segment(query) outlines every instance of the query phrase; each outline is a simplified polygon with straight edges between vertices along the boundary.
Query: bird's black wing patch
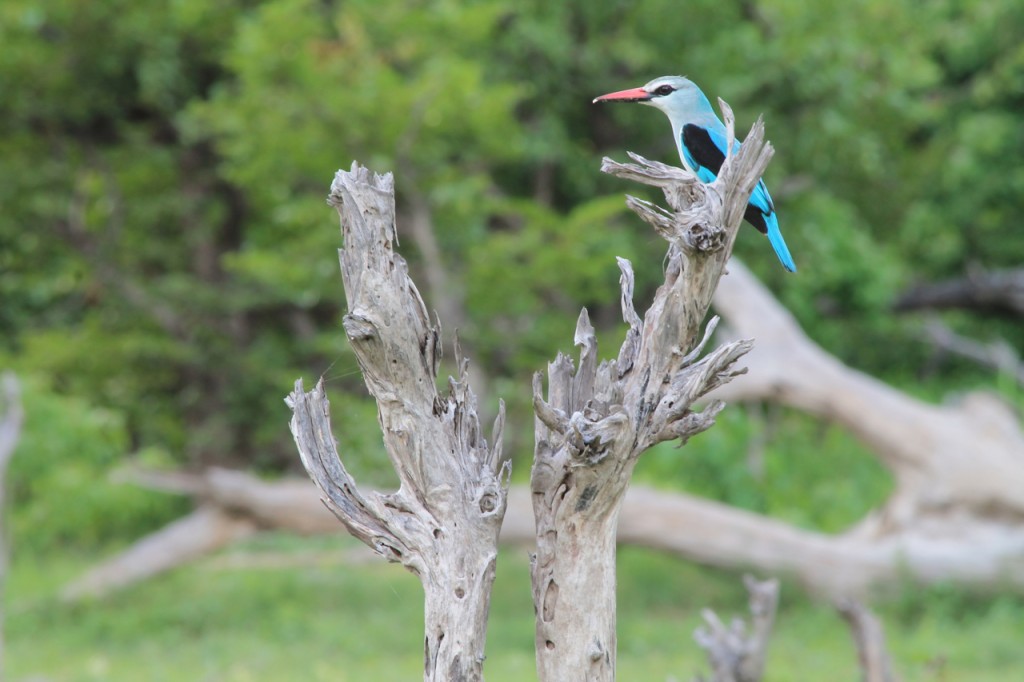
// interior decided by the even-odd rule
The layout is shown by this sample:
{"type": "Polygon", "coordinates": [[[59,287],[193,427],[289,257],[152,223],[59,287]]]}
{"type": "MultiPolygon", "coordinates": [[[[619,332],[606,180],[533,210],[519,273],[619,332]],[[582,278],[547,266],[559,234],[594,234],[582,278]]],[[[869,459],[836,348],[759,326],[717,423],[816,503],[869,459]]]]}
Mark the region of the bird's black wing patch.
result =
{"type": "MultiPolygon", "coordinates": [[[[683,127],[682,135],[683,149],[687,162],[693,166],[703,182],[713,182],[725,161],[725,153],[714,141],[707,129],[694,124],[688,124],[683,127]]],[[[764,212],[752,203],[749,203],[744,214],[744,219],[762,233],[767,233],[767,226],[764,212]]]]}
{"type": "Polygon", "coordinates": [[[767,234],[767,225],[765,216],[761,210],[752,204],[748,202],[744,215],[745,220],[763,234],[767,234]]]}
{"type": "Polygon", "coordinates": [[[691,162],[697,167],[703,167],[709,169],[716,177],[725,159],[725,153],[714,142],[706,128],[693,124],[688,124],[683,127],[682,136],[683,147],[691,162]]]}

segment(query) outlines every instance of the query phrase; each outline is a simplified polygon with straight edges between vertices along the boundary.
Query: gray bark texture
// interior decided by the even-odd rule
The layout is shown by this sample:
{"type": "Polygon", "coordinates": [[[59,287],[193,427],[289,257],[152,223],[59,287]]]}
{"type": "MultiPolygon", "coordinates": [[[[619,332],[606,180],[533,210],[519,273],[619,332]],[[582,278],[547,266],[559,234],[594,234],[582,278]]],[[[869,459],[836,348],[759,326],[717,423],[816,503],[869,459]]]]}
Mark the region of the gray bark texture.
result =
{"type": "MultiPolygon", "coordinates": [[[[724,404],[715,400],[700,413],[691,407],[697,399],[740,373],[734,362],[750,349],[751,341],[734,341],[701,356],[717,320],[712,320],[701,335],[701,327],[741,223],[749,196],[773,154],[758,120],[738,154],[727,157],[716,182],[707,186],[688,172],[631,155],[636,164],[620,164],[605,158],[602,171],[663,189],[670,211],[629,196],[626,203],[669,242],[665,279],[642,320],[632,305],[634,281],[631,263],[619,258],[622,314],[629,328],[616,359],[598,363],[596,336],[585,309],[579,317],[573,342],[581,349],[578,366],[562,353],[548,366],[547,398],[539,372],[534,378],[535,458],[530,479],[536,528],[536,554],[531,557],[538,674],[542,682],[570,680],[606,681],[614,679],[616,646],[615,621],[615,546],[619,514],[635,463],[642,453],[659,442],[686,439],[710,427],[724,404]]],[[[732,112],[722,103],[731,143],[734,134],[732,112]]]]}
{"type": "Polygon", "coordinates": [[[388,494],[361,491],[340,460],[330,426],[329,407],[322,380],[311,392],[305,392],[300,379],[287,401],[293,412],[291,427],[304,466],[322,494],[323,502],[353,534],[386,559],[403,564],[420,578],[425,592],[424,680],[481,681],[487,617],[496,564],[498,533],[506,507],[507,467],[501,464],[501,437],[505,411],[500,408],[490,443],[483,437],[476,411],[476,399],[466,380],[467,362],[455,348],[460,377],[449,378],[447,395],[441,395],[435,385],[441,351],[439,326],[431,324],[425,305],[407,271],[406,263],[393,249],[397,243],[393,176],[374,174],[354,163],[350,172],[338,171],[328,200],[340,213],[343,243],[339,253],[348,310],[342,323],[359,363],[368,391],[376,400],[385,445],[400,482],[398,491],[388,494]]]}

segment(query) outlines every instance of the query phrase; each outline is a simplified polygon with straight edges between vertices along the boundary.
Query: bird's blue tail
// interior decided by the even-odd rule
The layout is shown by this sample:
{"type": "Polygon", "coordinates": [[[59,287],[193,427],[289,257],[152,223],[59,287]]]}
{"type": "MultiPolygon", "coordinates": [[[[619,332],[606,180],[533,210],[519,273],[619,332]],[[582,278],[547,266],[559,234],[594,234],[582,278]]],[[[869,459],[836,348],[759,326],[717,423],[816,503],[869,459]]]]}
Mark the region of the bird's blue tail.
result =
{"type": "Polygon", "coordinates": [[[764,216],[767,229],[767,236],[778,258],[787,271],[792,272],[796,272],[797,268],[783,237],[779,227],[776,215],[774,212],[764,216]]]}

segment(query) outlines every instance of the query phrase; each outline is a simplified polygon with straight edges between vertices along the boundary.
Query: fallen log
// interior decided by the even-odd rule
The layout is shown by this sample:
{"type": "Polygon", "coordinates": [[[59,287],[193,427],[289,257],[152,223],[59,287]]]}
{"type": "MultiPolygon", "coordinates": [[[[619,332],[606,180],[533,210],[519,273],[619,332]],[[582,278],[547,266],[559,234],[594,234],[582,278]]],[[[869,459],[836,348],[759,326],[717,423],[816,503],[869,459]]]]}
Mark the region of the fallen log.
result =
{"type": "MultiPolygon", "coordinates": [[[[1018,565],[999,563],[1008,553],[1001,535],[976,535],[973,544],[902,543],[816,533],[728,505],[683,494],[635,486],[628,491],[619,520],[618,542],[669,552],[691,561],[726,568],[752,567],[767,573],[792,576],[815,592],[837,598],[868,593],[873,586],[901,579],[910,579],[925,583],[949,581],[981,587],[1002,581],[1024,591],[1024,573],[1018,565]]],[[[69,585],[62,594],[69,599],[106,594],[190,562],[262,529],[308,534],[340,534],[336,518],[322,506],[315,489],[302,479],[267,482],[243,472],[215,469],[200,475],[189,475],[187,490],[198,497],[205,512],[190,515],[187,534],[175,532],[178,522],[143,539],[119,555],[95,567],[69,585]],[[169,537],[175,540],[173,551],[162,551],[161,544],[169,537]],[[224,527],[229,518],[237,534],[216,530],[224,527]]],[[[532,545],[535,531],[529,490],[524,486],[511,486],[500,539],[503,544],[532,545]]],[[[171,481],[179,485],[186,475],[148,473],[135,479],[147,486],[167,490],[171,481]]],[[[1018,557],[1024,556],[1024,529],[1017,529],[1018,557]]]]}
{"type": "MultiPolygon", "coordinates": [[[[752,371],[741,380],[715,390],[711,398],[779,402],[839,425],[868,446],[893,475],[896,484],[892,497],[846,533],[831,535],[800,529],[780,521],[693,496],[635,487],[627,493],[619,521],[618,541],[667,551],[709,565],[792,575],[813,590],[834,598],[866,596],[874,586],[905,578],[923,583],[950,582],[983,588],[998,585],[1024,591],[1024,436],[1016,416],[1001,401],[983,393],[972,393],[953,403],[939,405],[923,402],[841,363],[809,339],[794,319],[735,258],[719,285],[714,304],[736,338],[756,338],[756,346],[744,359],[752,371]]],[[[314,487],[303,481],[264,482],[239,472],[211,470],[184,483],[166,474],[152,476],[143,484],[186,492],[229,513],[251,519],[257,528],[287,529],[302,533],[337,532],[337,521],[320,506],[314,487]]],[[[512,486],[501,536],[503,542],[531,543],[535,532],[529,491],[512,486]]],[[[146,576],[117,566],[116,558],[93,572],[117,571],[135,578],[102,583],[120,587],[146,576]]]]}
{"type": "Polygon", "coordinates": [[[924,402],[844,364],[810,340],[793,318],[740,263],[733,262],[716,295],[715,305],[736,337],[756,338],[756,346],[746,359],[751,372],[744,380],[718,389],[712,396],[726,400],[768,400],[799,409],[840,426],[869,447],[893,476],[896,484],[892,497],[848,532],[836,538],[864,558],[878,555],[886,562],[894,554],[905,556],[911,576],[931,582],[942,578],[979,584],[1007,581],[1019,584],[1024,547],[1024,438],[1017,416],[1000,400],[986,393],[971,393],[954,402],[938,405],[924,402]]]}
{"type": "Polygon", "coordinates": [[[233,515],[214,505],[201,505],[197,510],[133,544],[130,548],[90,571],[64,588],[60,596],[68,602],[88,597],[100,597],[197,559],[254,533],[258,527],[253,521],[245,517],[233,515]]]}

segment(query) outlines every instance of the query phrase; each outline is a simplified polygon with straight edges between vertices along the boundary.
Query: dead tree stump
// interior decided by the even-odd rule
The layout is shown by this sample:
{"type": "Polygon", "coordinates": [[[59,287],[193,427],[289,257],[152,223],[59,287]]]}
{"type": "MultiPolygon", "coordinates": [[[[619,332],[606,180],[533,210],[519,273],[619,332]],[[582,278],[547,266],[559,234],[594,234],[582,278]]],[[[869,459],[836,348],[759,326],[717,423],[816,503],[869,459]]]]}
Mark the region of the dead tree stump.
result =
{"type": "Polygon", "coordinates": [[[483,437],[476,411],[476,399],[466,380],[467,361],[454,349],[461,376],[449,379],[447,396],[439,394],[435,383],[441,351],[439,326],[430,323],[426,307],[407,271],[406,262],[393,250],[396,243],[394,189],[392,174],[376,175],[354,163],[350,172],[338,171],[328,200],[341,215],[343,246],[339,252],[348,310],[342,322],[357,357],[367,388],[376,400],[385,446],[400,481],[400,489],[390,494],[361,491],[340,460],[331,430],[328,404],[322,380],[307,394],[300,379],[287,401],[293,410],[291,426],[304,466],[322,493],[323,502],[353,534],[389,561],[400,562],[419,577],[425,590],[425,681],[481,681],[488,610],[496,566],[498,533],[506,507],[507,467],[501,464],[501,438],[504,419],[503,405],[495,422],[490,445],[483,437]]]}
{"type": "MultiPolygon", "coordinates": [[[[531,477],[537,548],[532,560],[538,674],[543,682],[570,680],[606,681],[615,679],[615,545],[619,513],[635,463],[642,453],[659,442],[686,439],[710,427],[723,404],[715,400],[699,413],[691,407],[696,400],[741,372],[733,363],[751,348],[751,341],[734,341],[700,357],[717,320],[710,321],[701,337],[701,326],[734,243],[750,195],[773,154],[758,120],[738,154],[728,156],[715,183],[707,185],[688,172],[631,155],[637,164],[622,165],[605,158],[602,171],[662,188],[671,212],[629,196],[626,203],[669,242],[665,281],[642,320],[633,307],[633,271],[629,262],[619,258],[622,312],[629,329],[616,359],[598,363],[596,337],[585,309],[579,317],[573,342],[581,348],[578,370],[570,358],[561,354],[549,365],[547,398],[543,396],[541,374],[534,378],[535,456],[531,477]]],[[[722,102],[732,148],[733,122],[731,111],[722,102]]]]}

